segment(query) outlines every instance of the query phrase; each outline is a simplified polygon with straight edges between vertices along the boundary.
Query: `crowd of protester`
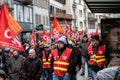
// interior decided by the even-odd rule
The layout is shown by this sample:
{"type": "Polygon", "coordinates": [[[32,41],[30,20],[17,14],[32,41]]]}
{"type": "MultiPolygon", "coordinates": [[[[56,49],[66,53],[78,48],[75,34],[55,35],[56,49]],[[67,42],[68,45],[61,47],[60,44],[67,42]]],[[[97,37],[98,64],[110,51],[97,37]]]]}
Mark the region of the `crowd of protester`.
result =
{"type": "Polygon", "coordinates": [[[42,42],[40,42],[36,45],[31,45],[28,43],[24,43],[24,46],[25,52],[23,52],[16,50],[12,49],[8,49],[1,47],[0,48],[0,69],[2,70],[0,74],[0,78],[5,78],[1,80],[76,80],[76,75],[78,71],[82,68],[82,73],[79,75],[84,76],[85,74],[85,62],[89,63],[88,64],[88,70],[90,79],[88,80],[96,80],[97,72],[103,69],[104,68],[106,68],[109,63],[111,59],[108,51],[109,51],[105,46],[100,39],[98,35],[96,35],[89,39],[87,35],[84,35],[82,39],[78,41],[75,42],[71,40],[67,40],[65,36],[60,37],[57,42],[54,42],[50,44],[45,44],[42,42]]]}

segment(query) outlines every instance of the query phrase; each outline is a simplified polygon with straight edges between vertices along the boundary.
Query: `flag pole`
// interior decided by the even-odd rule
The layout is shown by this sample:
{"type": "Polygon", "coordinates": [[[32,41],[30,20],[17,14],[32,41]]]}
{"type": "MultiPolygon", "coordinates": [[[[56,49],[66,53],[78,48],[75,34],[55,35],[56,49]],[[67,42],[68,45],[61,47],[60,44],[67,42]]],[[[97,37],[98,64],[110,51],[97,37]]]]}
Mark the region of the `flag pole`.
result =
{"type": "Polygon", "coordinates": [[[50,45],[52,43],[51,32],[51,30],[52,26],[51,28],[50,17],[50,11],[51,13],[50,8],[50,0],[48,0],[48,19],[49,25],[48,25],[50,29],[49,28],[50,34],[50,39],[51,37],[50,41],[50,45]]]}

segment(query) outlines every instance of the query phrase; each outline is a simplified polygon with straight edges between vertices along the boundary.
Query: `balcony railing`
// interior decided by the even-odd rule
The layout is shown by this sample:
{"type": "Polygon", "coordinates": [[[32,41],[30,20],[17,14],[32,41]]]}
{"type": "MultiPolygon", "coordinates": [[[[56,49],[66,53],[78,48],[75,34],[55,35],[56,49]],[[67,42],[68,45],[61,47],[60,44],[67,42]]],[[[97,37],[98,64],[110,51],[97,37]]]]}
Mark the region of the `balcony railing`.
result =
{"type": "Polygon", "coordinates": [[[55,17],[59,18],[68,19],[73,19],[71,14],[60,13],[56,12],[54,12],[56,13],[52,12],[51,17],[57,16],[55,17]]]}
{"type": "Polygon", "coordinates": [[[97,19],[93,17],[88,17],[88,20],[92,22],[98,21],[97,20],[97,19]]]}
{"type": "Polygon", "coordinates": [[[33,3],[33,0],[15,0],[25,5],[29,5],[33,3]]]}
{"type": "Polygon", "coordinates": [[[97,17],[96,19],[94,15],[88,15],[88,20],[92,22],[93,22],[97,21],[97,17]]]}

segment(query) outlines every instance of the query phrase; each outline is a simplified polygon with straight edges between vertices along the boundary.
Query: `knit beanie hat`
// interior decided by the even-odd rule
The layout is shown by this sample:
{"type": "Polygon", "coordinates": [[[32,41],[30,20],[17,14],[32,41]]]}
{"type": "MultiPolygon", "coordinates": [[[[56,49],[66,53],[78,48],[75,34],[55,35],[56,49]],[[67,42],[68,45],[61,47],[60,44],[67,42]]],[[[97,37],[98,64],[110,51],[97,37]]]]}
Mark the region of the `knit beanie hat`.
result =
{"type": "Polygon", "coordinates": [[[93,37],[92,35],[92,40],[95,40],[93,39],[98,40],[99,40],[99,36],[98,35],[94,35],[93,37]]]}
{"type": "Polygon", "coordinates": [[[64,43],[62,44],[67,45],[66,37],[64,36],[63,36],[58,39],[58,43],[64,43]]]}

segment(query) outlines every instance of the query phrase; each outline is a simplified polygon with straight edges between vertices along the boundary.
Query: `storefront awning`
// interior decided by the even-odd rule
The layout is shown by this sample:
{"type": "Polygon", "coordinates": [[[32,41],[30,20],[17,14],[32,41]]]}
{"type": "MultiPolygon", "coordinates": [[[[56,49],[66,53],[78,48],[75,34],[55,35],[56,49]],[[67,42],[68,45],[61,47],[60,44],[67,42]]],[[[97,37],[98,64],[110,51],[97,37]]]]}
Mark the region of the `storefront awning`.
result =
{"type": "Polygon", "coordinates": [[[84,0],[87,5],[93,14],[94,13],[120,13],[120,0],[84,0]]]}

